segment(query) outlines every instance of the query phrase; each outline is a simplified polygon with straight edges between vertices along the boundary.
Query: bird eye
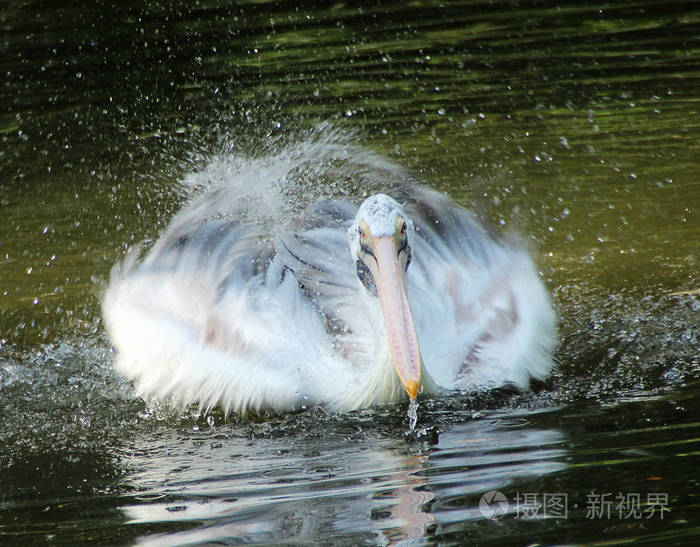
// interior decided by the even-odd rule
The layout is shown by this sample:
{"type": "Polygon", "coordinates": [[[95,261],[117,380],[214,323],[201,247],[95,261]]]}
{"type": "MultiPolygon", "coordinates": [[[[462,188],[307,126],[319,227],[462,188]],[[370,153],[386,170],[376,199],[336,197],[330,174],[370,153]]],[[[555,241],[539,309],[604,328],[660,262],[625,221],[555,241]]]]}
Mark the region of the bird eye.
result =
{"type": "Polygon", "coordinates": [[[357,230],[360,239],[365,239],[366,237],[366,235],[364,230],[362,227],[358,226],[357,230]]]}
{"type": "Polygon", "coordinates": [[[406,233],[406,222],[404,221],[402,221],[400,231],[401,235],[405,235],[406,233]]]}

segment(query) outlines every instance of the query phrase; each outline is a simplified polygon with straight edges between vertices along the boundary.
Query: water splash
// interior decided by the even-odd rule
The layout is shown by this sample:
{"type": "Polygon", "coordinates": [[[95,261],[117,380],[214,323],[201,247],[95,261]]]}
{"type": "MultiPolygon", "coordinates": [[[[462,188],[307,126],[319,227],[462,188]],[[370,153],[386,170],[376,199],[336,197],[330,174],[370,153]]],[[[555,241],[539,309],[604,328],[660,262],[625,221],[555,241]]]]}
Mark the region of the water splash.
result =
{"type": "Polygon", "coordinates": [[[409,433],[414,432],[417,421],[418,403],[416,399],[410,399],[408,408],[407,413],[409,420],[409,433]]]}
{"type": "Polygon", "coordinates": [[[341,131],[328,124],[322,123],[303,132],[257,144],[256,148],[246,152],[245,147],[227,146],[223,152],[205,159],[201,168],[184,176],[180,181],[183,198],[199,197],[183,208],[176,218],[183,219],[190,215],[199,215],[203,218],[229,218],[241,221],[261,223],[268,222],[286,223],[310,204],[324,198],[342,196],[360,196],[364,192],[373,193],[395,187],[400,188],[412,177],[402,166],[357,144],[353,133],[341,131]]]}

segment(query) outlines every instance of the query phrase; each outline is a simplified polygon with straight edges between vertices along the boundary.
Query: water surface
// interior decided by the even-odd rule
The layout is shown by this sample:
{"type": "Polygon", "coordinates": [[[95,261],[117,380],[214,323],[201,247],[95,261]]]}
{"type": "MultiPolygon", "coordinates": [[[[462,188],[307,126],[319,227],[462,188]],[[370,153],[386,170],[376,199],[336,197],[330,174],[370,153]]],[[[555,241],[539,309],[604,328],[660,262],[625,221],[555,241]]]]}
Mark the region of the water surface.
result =
{"type": "MultiPolygon", "coordinates": [[[[284,3],[121,3],[113,6],[32,1],[11,3],[1,14],[0,151],[0,354],[0,538],[6,544],[154,544],[326,542],[356,544],[418,543],[511,545],[550,544],[696,544],[700,533],[698,502],[700,283],[697,279],[700,193],[698,92],[700,81],[700,12],[695,2],[580,4],[482,2],[304,6],[284,3]],[[100,321],[99,299],[112,267],[132,244],[155,238],[191,192],[186,182],[224,159],[271,154],[290,143],[327,138],[329,133],[408,167],[420,177],[491,220],[504,235],[519,233],[528,241],[560,315],[561,342],[556,373],[531,393],[494,392],[421,402],[417,428],[423,435],[408,435],[407,406],[328,416],[319,409],[258,420],[190,413],[178,417],[145,406],[110,369],[111,351],[100,321]]],[[[356,191],[348,180],[334,187],[308,176],[308,193],[356,191]]]]}

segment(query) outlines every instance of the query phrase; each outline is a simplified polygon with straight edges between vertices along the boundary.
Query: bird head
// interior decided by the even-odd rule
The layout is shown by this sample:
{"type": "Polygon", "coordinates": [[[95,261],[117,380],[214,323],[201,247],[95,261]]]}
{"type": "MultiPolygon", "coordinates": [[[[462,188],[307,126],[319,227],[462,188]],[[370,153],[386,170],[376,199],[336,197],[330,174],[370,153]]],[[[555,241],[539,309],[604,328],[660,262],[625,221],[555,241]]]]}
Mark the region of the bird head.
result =
{"type": "Polygon", "coordinates": [[[378,298],[381,306],[388,340],[395,369],[402,384],[411,399],[415,399],[421,389],[422,360],[413,318],[407,299],[405,275],[411,259],[414,230],[413,222],[408,218],[399,203],[384,194],[376,194],[365,200],[359,208],[354,221],[348,232],[351,252],[356,264],[358,277],[370,295],[378,298]]]}

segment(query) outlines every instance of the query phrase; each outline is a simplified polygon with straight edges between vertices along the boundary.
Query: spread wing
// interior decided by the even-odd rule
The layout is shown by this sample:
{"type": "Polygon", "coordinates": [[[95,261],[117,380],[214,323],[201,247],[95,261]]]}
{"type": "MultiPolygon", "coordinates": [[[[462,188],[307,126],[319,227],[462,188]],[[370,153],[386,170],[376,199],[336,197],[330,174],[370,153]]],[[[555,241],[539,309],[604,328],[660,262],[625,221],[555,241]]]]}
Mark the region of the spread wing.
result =
{"type": "Polygon", "coordinates": [[[447,388],[470,389],[511,383],[521,388],[527,387],[530,377],[543,378],[551,369],[551,351],[554,345],[553,327],[555,320],[547,295],[531,260],[525,250],[517,246],[497,242],[491,233],[478,222],[473,214],[433,190],[419,188],[403,205],[416,226],[415,256],[408,273],[410,299],[427,369],[439,385],[447,388]]]}
{"type": "Polygon", "coordinates": [[[326,323],[307,297],[293,271],[297,263],[286,264],[282,256],[278,256],[268,227],[225,220],[201,220],[193,217],[191,222],[176,221],[141,261],[134,253],[113,271],[103,302],[105,324],[117,352],[115,368],[134,383],[140,395],[182,405],[198,401],[203,408],[220,402],[224,409],[242,412],[261,409],[284,410],[300,407],[310,401],[333,400],[334,386],[325,386],[317,380],[329,372],[342,381],[347,373],[334,355],[326,323]]]}

